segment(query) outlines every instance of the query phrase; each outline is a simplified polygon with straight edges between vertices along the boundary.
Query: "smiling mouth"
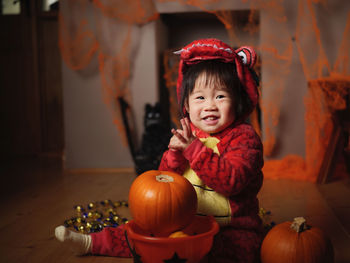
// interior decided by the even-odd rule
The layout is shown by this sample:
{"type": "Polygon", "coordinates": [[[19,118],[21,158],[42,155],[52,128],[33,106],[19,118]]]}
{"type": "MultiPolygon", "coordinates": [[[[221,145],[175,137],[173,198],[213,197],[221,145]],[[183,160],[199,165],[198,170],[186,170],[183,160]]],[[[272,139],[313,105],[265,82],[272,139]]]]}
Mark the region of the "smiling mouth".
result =
{"type": "Polygon", "coordinates": [[[214,120],[219,118],[215,116],[214,116],[207,116],[202,119],[207,120],[214,120]]]}

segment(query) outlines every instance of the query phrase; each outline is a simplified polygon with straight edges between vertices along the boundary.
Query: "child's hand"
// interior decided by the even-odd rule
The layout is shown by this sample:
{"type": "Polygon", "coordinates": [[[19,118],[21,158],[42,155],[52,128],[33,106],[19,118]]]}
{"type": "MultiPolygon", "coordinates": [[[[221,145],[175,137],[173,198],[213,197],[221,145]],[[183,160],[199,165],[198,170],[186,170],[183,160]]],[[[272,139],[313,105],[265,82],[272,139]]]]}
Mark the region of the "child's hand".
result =
{"type": "Polygon", "coordinates": [[[177,150],[182,151],[186,149],[196,138],[193,134],[191,128],[190,123],[188,118],[184,118],[180,120],[180,122],[182,126],[182,130],[178,129],[179,130],[172,129],[171,131],[173,134],[168,147],[172,150],[177,150]]]}

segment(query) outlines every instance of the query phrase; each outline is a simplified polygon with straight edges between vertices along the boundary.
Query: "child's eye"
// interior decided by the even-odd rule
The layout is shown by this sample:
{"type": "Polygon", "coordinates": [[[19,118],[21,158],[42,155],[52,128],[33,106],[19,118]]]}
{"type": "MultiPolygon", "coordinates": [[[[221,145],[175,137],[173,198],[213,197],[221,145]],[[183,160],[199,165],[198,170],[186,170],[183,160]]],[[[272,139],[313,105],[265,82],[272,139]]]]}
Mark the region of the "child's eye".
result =
{"type": "Polygon", "coordinates": [[[203,96],[197,96],[196,99],[201,100],[205,99],[204,98],[203,96]]]}
{"type": "Polygon", "coordinates": [[[221,95],[217,95],[217,97],[215,98],[220,99],[227,97],[225,95],[219,94],[221,95]]]}

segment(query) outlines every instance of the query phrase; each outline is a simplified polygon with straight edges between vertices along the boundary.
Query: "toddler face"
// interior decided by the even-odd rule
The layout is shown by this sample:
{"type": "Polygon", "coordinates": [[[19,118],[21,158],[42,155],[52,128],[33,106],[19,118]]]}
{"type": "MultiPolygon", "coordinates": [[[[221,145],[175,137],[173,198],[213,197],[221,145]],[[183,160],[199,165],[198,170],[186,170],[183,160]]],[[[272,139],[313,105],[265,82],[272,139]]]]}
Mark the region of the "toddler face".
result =
{"type": "Polygon", "coordinates": [[[218,77],[213,76],[209,76],[204,72],[199,75],[195,83],[194,89],[188,98],[186,105],[186,109],[189,114],[190,119],[193,125],[207,133],[212,134],[219,132],[231,125],[235,119],[234,112],[234,102],[232,92],[218,80],[218,77]]]}

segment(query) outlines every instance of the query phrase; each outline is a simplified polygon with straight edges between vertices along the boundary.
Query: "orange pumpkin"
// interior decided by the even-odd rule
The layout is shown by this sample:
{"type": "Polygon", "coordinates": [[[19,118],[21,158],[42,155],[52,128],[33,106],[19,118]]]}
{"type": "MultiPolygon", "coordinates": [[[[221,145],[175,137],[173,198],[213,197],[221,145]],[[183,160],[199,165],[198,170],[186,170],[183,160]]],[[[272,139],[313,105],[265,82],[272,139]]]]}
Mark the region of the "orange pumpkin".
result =
{"type": "Polygon", "coordinates": [[[184,177],[175,173],[166,171],[151,170],[139,175],[132,184],[129,193],[129,207],[133,219],[138,226],[156,236],[167,236],[171,233],[182,229],[191,223],[195,216],[197,208],[197,195],[191,183],[184,177]]]}
{"type": "Polygon", "coordinates": [[[334,254],[332,245],[330,240],[321,229],[306,225],[306,220],[301,217],[296,217],[293,222],[285,222],[275,226],[268,232],[262,244],[261,251],[261,262],[266,263],[330,263],[334,262],[334,254]]]}
{"type": "Polygon", "coordinates": [[[190,236],[182,231],[177,231],[169,235],[169,238],[176,238],[186,237],[190,236]]]}

